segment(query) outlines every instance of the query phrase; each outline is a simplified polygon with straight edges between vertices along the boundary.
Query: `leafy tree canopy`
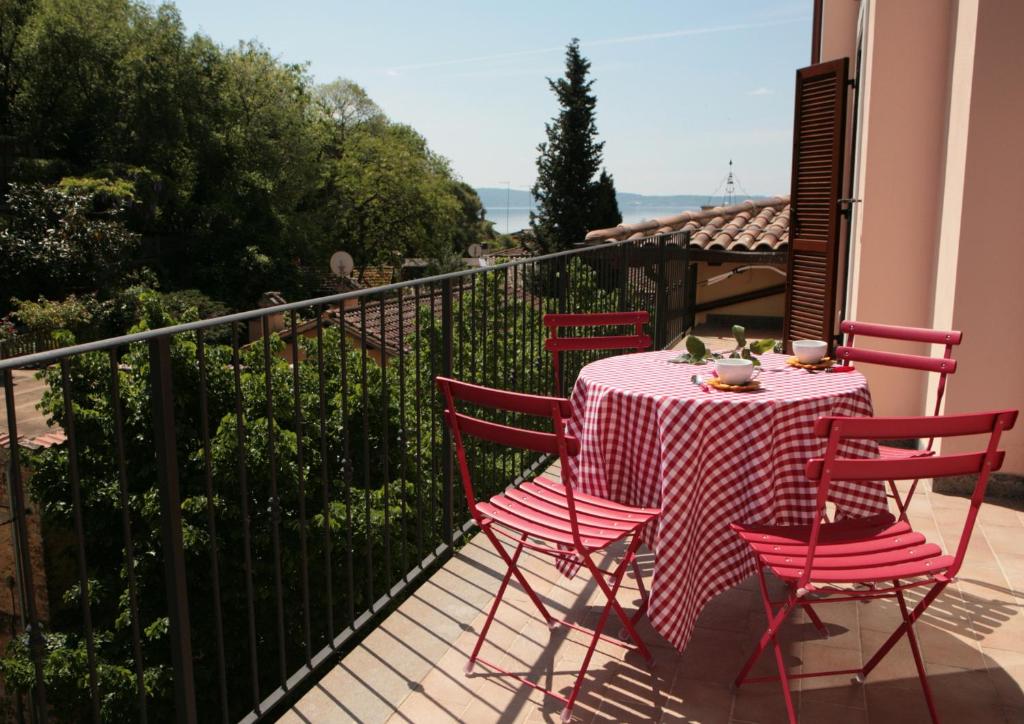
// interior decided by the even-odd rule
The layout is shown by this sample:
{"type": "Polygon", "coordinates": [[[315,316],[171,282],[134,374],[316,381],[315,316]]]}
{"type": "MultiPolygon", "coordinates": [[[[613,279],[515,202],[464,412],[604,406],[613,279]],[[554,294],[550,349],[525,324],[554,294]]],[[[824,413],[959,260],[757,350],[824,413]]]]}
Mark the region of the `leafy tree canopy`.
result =
{"type": "MultiPolygon", "coordinates": [[[[279,289],[294,299],[312,294],[300,265],[325,266],[331,252],[342,247],[366,264],[412,255],[441,259],[487,233],[467,194],[448,166],[413,129],[391,122],[361,87],[345,78],[317,87],[303,65],[281,63],[270,50],[252,41],[225,49],[201,34],[188,35],[178,12],[170,3],[154,7],[135,0],[39,0],[0,4],[0,135],[13,140],[16,153],[14,180],[32,180],[90,197],[93,212],[122,207],[129,230],[153,241],[147,246],[159,259],[153,266],[165,288],[195,288],[237,307],[249,307],[267,288],[279,289]]],[[[21,298],[68,293],[57,287],[14,290],[21,298]]],[[[84,291],[94,291],[111,280],[83,277],[84,291]]]]}

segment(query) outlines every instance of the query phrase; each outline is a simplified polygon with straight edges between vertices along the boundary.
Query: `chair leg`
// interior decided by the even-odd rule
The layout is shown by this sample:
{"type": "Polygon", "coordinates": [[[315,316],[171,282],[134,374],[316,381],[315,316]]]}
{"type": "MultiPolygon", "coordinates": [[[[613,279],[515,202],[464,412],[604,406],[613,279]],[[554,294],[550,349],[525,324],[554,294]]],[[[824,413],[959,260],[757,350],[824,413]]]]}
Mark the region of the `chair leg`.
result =
{"type": "MultiPolygon", "coordinates": [[[[911,647],[919,677],[932,720],[935,724],[939,724],[939,718],[936,710],[916,636],[913,627],[913,622],[910,618],[904,595],[902,590],[897,590],[896,594],[904,621],[906,625],[907,636],[911,647]]],[[[898,581],[894,581],[895,586],[899,586],[898,581]]]]}
{"type": "Polygon", "coordinates": [[[862,682],[902,636],[906,633],[911,624],[915,622],[948,584],[948,582],[940,581],[933,587],[910,613],[904,617],[904,620],[868,661],[864,666],[857,680],[862,682]]]}
{"type": "Polygon", "coordinates": [[[637,649],[650,664],[652,657],[633,627],[631,620],[625,613],[618,602],[616,596],[629,566],[633,561],[636,547],[640,541],[634,537],[623,560],[613,573],[611,586],[587,553],[581,553],[580,557],[591,571],[595,580],[606,596],[607,600],[598,622],[593,631],[590,644],[561,717],[563,722],[568,722],[571,718],[571,712],[585,677],[590,661],[613,609],[622,621],[624,628],[637,645],[637,649]]]}
{"type": "MultiPolygon", "coordinates": [[[[805,611],[818,632],[824,637],[828,638],[830,634],[827,628],[809,602],[801,602],[800,604],[805,611]]],[[[790,582],[789,586],[791,593],[795,596],[795,583],[790,582]]]]}
{"type": "Polygon", "coordinates": [[[759,568],[758,572],[762,601],[768,623],[765,631],[762,635],[755,650],[748,659],[733,682],[733,686],[737,688],[743,684],[754,665],[769,645],[773,646],[781,686],[790,724],[796,724],[797,720],[790,690],[787,671],[777,635],[781,626],[797,604],[797,599],[792,591],[787,595],[787,599],[780,607],[778,612],[773,611],[763,568],[759,568]]]}
{"type": "Polygon", "coordinates": [[[639,538],[634,536],[621,563],[612,575],[614,585],[610,586],[602,573],[593,562],[588,554],[580,552],[579,556],[590,570],[598,585],[605,594],[611,607],[619,618],[625,631],[633,641],[637,650],[648,664],[652,663],[653,657],[645,644],[635,629],[633,619],[625,613],[616,597],[616,593],[623,579],[628,566],[634,559],[636,549],[639,545],[639,538]]]}
{"type": "Polygon", "coordinates": [[[551,615],[522,572],[514,562],[518,559],[518,555],[527,536],[523,534],[520,538],[520,544],[517,548],[515,559],[510,558],[505,548],[491,530],[489,526],[484,526],[483,530],[490,540],[517,580],[523,588],[549,627],[553,628],[557,626],[558,621],[551,615]]]}
{"type": "MultiPolygon", "coordinates": [[[[509,562],[509,565],[491,605],[487,616],[464,670],[467,675],[471,674],[478,655],[504,595],[513,574],[513,570],[523,549],[522,541],[526,539],[524,535],[509,562]]],[[[499,543],[494,541],[496,545],[499,543]]]]}

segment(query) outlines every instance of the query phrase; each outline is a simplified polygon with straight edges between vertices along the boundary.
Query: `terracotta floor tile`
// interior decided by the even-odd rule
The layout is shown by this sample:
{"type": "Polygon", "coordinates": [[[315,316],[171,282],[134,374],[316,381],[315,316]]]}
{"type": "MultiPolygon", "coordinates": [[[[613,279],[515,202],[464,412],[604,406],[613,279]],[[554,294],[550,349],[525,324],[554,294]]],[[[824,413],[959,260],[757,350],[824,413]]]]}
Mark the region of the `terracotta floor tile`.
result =
{"type": "MultiPolygon", "coordinates": [[[[788,717],[786,711],[783,693],[778,682],[744,685],[735,693],[732,714],[733,720],[744,722],[757,722],[757,724],[788,724],[788,717]]],[[[791,689],[791,695],[793,700],[794,708],[799,712],[800,702],[800,692],[791,689]]]]}
{"type": "MultiPolygon", "coordinates": [[[[806,678],[798,681],[802,701],[804,706],[809,702],[822,702],[844,707],[863,710],[866,706],[862,686],[851,683],[852,674],[844,674],[835,676],[806,678]]],[[[821,671],[849,669],[857,669],[862,665],[860,651],[827,646],[812,642],[805,642],[801,647],[802,671],[806,673],[821,671]]]]}
{"type": "Polygon", "coordinates": [[[874,683],[869,679],[865,687],[865,695],[869,722],[898,722],[902,724],[933,724],[922,692],[918,683],[916,690],[910,691],[903,687],[885,683],[874,683]]]}
{"type": "Polygon", "coordinates": [[[732,693],[726,686],[690,679],[678,678],[673,683],[660,721],[666,724],[672,723],[687,724],[715,724],[728,721],[732,707],[732,693]]]}
{"type": "Polygon", "coordinates": [[[1006,706],[1013,708],[1024,709],[1024,652],[1005,651],[1000,649],[983,648],[989,674],[1001,702],[1006,706]]]}
{"type": "Polygon", "coordinates": [[[1006,553],[1013,554],[1024,554],[1024,540],[1022,540],[1021,529],[1019,525],[1004,525],[982,524],[981,529],[983,534],[992,550],[998,554],[1006,553]]]}
{"type": "Polygon", "coordinates": [[[808,700],[806,695],[802,693],[800,705],[799,720],[802,724],[868,724],[869,720],[866,708],[850,708],[824,701],[814,700],[808,700]]]}

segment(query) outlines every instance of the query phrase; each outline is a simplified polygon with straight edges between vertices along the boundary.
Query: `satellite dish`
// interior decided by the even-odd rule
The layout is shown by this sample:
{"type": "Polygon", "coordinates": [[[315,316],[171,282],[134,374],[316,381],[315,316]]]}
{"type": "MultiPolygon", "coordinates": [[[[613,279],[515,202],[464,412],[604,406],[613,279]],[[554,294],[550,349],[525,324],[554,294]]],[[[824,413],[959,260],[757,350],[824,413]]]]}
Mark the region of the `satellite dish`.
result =
{"type": "Polygon", "coordinates": [[[470,258],[478,258],[482,256],[483,251],[483,247],[478,243],[473,243],[468,247],[467,252],[470,258]]]}
{"type": "Polygon", "coordinates": [[[331,272],[335,275],[340,277],[349,275],[354,267],[354,261],[351,255],[344,251],[337,251],[331,256],[329,264],[331,272]]]}

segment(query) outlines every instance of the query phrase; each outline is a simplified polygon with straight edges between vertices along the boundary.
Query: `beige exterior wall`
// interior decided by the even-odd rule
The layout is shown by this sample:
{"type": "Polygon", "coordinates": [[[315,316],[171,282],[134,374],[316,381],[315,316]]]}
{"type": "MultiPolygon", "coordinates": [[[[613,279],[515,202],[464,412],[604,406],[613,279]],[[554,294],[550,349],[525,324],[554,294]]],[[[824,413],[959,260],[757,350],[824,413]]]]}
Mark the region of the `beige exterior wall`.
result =
{"type": "MultiPolygon", "coordinates": [[[[1024,236],[1012,224],[1017,199],[1024,188],[1024,86],[1018,76],[1024,65],[1024,46],[1014,34],[1024,25],[1024,3],[998,0],[824,0],[822,61],[855,51],[857,28],[854,9],[865,3],[861,70],[856,197],[863,200],[854,210],[847,318],[964,331],[964,343],[956,354],[960,365],[947,390],[945,413],[1000,407],[1024,407],[1024,377],[1018,371],[1024,344],[1013,330],[1024,316],[1024,236]]],[[[929,412],[935,397],[936,378],[908,371],[866,367],[877,414],[911,415],[929,412]]],[[[1006,437],[1007,471],[1024,473],[1024,433],[1017,429],[1006,437]]],[[[878,348],[926,352],[924,347],[878,343],[878,348]]]]}
{"type": "MultiPolygon", "coordinates": [[[[966,334],[958,356],[960,366],[946,397],[945,412],[1024,407],[1024,375],[1021,363],[1024,351],[1021,323],[1024,318],[1024,232],[1015,222],[1024,185],[1024,83],[1019,75],[1024,67],[1024,47],[1019,34],[1024,25],[1024,3],[1001,0],[961,0],[958,14],[956,72],[973,60],[968,92],[956,85],[954,93],[958,115],[952,115],[945,206],[959,205],[959,214],[944,214],[940,269],[935,298],[935,325],[961,329],[966,334]],[[964,103],[969,107],[964,124],[964,103]]],[[[1024,473],[1024,420],[1006,438],[1006,472],[1024,473]]],[[[965,441],[949,441],[948,449],[965,449],[965,441]]]]}
{"type": "MultiPolygon", "coordinates": [[[[699,304],[736,295],[752,292],[785,283],[785,277],[765,269],[756,269],[738,274],[714,285],[698,287],[696,301],[699,304]]],[[[709,314],[759,317],[777,317],[781,319],[785,313],[785,294],[781,293],[772,296],[717,308],[709,314]]],[[[698,283],[745,265],[737,263],[714,265],[699,263],[697,274],[698,283]]],[[[697,316],[698,325],[706,320],[708,313],[702,313],[697,316]]],[[[785,271],[783,266],[778,267],[785,271]]]]}

